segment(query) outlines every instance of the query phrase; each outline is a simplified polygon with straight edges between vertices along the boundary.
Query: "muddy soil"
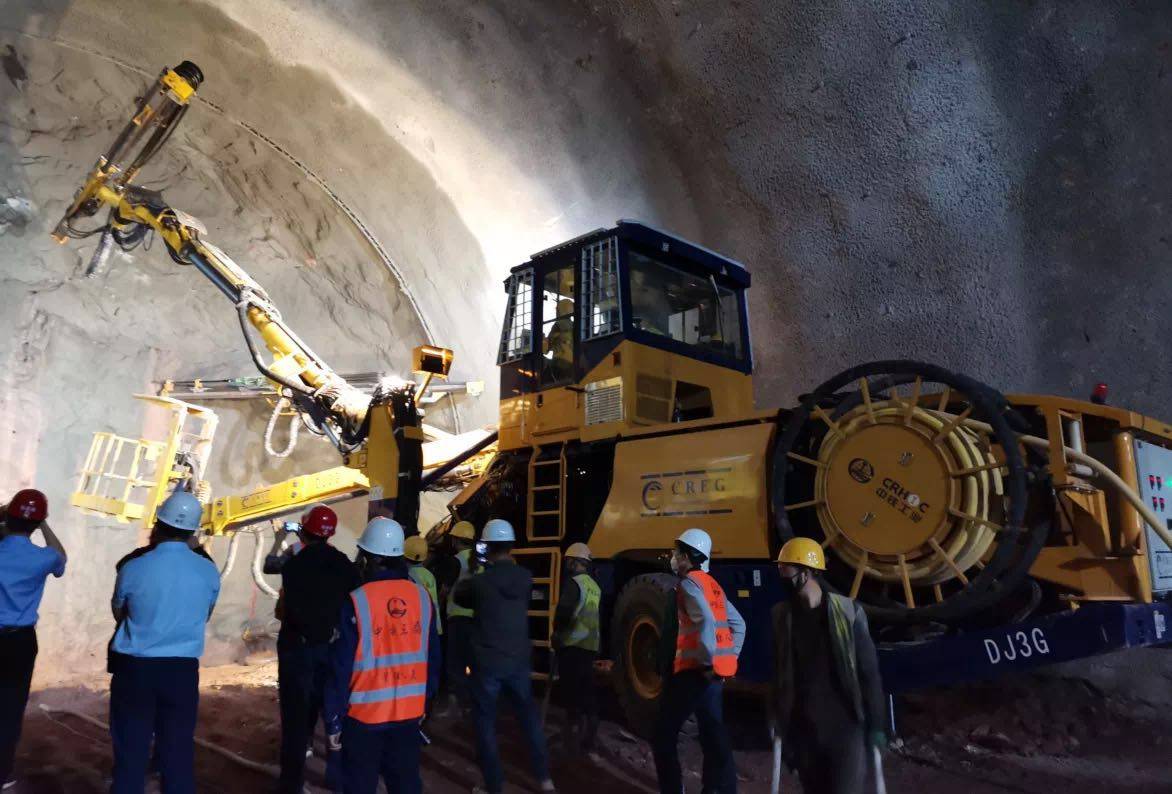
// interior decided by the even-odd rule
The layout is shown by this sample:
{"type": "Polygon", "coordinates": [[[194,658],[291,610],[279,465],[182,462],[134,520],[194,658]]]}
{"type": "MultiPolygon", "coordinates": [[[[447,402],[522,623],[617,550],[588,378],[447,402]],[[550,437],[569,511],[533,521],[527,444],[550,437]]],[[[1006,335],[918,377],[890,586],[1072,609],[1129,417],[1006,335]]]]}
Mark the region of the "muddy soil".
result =
{"type": "MultiPolygon", "coordinates": [[[[888,787],[891,792],[1027,792],[1073,794],[1172,792],[1172,717],[1140,704],[1113,703],[1082,682],[1023,677],[1004,681],[922,693],[903,698],[896,704],[902,742],[885,759],[888,787]]],[[[77,716],[45,710],[41,706],[71,709],[104,721],[108,705],[104,679],[93,679],[78,686],[36,692],[28,712],[17,764],[20,781],[12,794],[99,792],[107,789],[111,757],[107,733],[77,716]]],[[[279,732],[275,662],[210,668],[203,671],[199,736],[260,765],[276,765],[279,732]]],[[[628,733],[617,720],[614,703],[607,701],[598,758],[574,764],[560,752],[560,709],[551,707],[549,729],[554,778],[563,793],[656,792],[654,769],[647,744],[628,733]]],[[[471,723],[457,717],[432,719],[427,730],[434,743],[423,754],[424,790],[438,794],[468,793],[479,782],[471,723]]],[[[771,757],[762,726],[760,698],[742,694],[731,696],[729,707],[741,792],[768,792],[771,757]]],[[[200,792],[266,791],[274,785],[272,776],[247,768],[204,748],[196,748],[197,775],[200,792]]],[[[536,790],[516,728],[507,716],[500,723],[509,794],[536,790]]],[[[683,739],[689,791],[699,791],[699,750],[694,736],[683,739]]],[[[325,791],[321,736],[309,767],[308,792],[325,791]]],[[[796,777],[786,776],[782,791],[801,791],[796,777]]]]}

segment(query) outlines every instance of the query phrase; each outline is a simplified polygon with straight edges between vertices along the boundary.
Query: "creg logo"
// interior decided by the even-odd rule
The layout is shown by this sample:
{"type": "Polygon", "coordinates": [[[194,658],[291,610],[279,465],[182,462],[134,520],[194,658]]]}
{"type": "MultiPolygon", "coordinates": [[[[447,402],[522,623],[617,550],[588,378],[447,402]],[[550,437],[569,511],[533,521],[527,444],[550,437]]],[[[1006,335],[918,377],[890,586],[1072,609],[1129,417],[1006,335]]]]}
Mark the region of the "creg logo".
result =
{"type": "Polygon", "coordinates": [[[856,481],[864,484],[870,481],[874,476],[874,468],[868,461],[862,458],[856,458],[851,460],[848,467],[848,471],[851,477],[856,481]]]}
{"type": "Polygon", "coordinates": [[[642,501],[645,508],[651,512],[658,512],[663,506],[662,484],[658,480],[653,480],[645,483],[642,493],[642,501]]]}

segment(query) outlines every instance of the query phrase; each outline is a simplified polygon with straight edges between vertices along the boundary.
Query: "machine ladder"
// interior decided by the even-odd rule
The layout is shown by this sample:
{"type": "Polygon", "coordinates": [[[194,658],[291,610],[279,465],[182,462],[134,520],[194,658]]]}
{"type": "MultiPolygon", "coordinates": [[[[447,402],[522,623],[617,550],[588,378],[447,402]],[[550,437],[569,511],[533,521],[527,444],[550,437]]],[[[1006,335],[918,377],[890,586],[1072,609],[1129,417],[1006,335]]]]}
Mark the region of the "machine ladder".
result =
{"type": "Polygon", "coordinates": [[[528,465],[528,487],[526,521],[526,537],[530,543],[558,543],[564,537],[565,523],[565,488],[566,468],[565,443],[534,447],[528,465]]]}

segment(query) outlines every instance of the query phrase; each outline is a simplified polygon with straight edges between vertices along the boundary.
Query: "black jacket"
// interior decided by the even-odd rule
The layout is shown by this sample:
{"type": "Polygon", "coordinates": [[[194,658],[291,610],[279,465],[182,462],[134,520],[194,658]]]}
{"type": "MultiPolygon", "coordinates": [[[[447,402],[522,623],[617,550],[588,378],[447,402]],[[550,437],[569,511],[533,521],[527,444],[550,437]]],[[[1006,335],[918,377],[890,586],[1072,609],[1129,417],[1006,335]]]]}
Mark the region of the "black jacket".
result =
{"type": "Polygon", "coordinates": [[[454,595],[457,604],[475,611],[473,627],[473,646],[475,663],[478,668],[490,674],[506,674],[529,671],[531,667],[531,649],[528,626],[528,613],[532,588],[532,575],[509,558],[498,562],[488,564],[482,571],[457,585],[454,595]]]}
{"type": "Polygon", "coordinates": [[[350,592],[361,585],[361,580],[356,566],[340,551],[325,542],[309,543],[282,566],[281,627],[280,638],[287,641],[295,640],[313,644],[328,643],[336,627],[340,608],[350,592]]]}

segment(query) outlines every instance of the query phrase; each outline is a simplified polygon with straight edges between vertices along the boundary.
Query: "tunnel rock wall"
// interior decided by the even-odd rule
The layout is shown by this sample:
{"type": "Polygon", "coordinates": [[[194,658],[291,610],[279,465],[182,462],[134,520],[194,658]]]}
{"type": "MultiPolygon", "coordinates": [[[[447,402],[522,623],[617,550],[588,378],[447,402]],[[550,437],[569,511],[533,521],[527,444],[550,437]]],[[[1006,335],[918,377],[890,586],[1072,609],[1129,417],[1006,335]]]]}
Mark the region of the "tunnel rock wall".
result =
{"type": "MultiPolygon", "coordinates": [[[[70,548],[83,551],[64,582],[50,584],[43,623],[53,676],[96,665],[100,651],[67,642],[67,631],[104,635],[111,562],[135,543],[134,533],[71,514],[64,505],[92,429],[134,430],[139,412],[127,395],[163,378],[252,374],[230,312],[212,289],[153,250],[117,260],[97,283],[78,279],[91,245],[52,246],[46,235],[89,165],[126,117],[131,99],[163,65],[191,57],[209,77],[183,130],[149,176],[174,202],[208,221],[214,239],[266,285],[295,327],[340,370],[403,369],[410,346],[424,339],[456,349],[456,379],[486,379],[488,392],[428,420],[465,429],[495,419],[495,353],[504,273],[530,253],[621,217],[638,217],[743,260],[754,274],[751,302],[758,403],[781,406],[841,368],[870,358],[923,358],[964,371],[1005,390],[1083,395],[1106,379],[1118,403],[1164,416],[1172,373],[1162,362],[1172,287],[1167,271],[1170,16],[1166,3],[1107,6],[1089,1],[970,5],[926,2],[650,2],[502,0],[412,3],[275,1],[1,0],[0,10],[0,272],[6,300],[0,303],[0,491],[35,482],[46,487],[70,548]]],[[[213,479],[219,492],[236,491],[336,462],[329,448],[309,438],[289,460],[276,462],[259,451],[267,407],[220,404],[224,421],[213,479]]],[[[219,659],[240,651],[240,627],[268,620],[247,575],[247,540],[211,632],[219,659]]],[[[347,539],[362,521],[361,506],[346,508],[347,539]]]]}

